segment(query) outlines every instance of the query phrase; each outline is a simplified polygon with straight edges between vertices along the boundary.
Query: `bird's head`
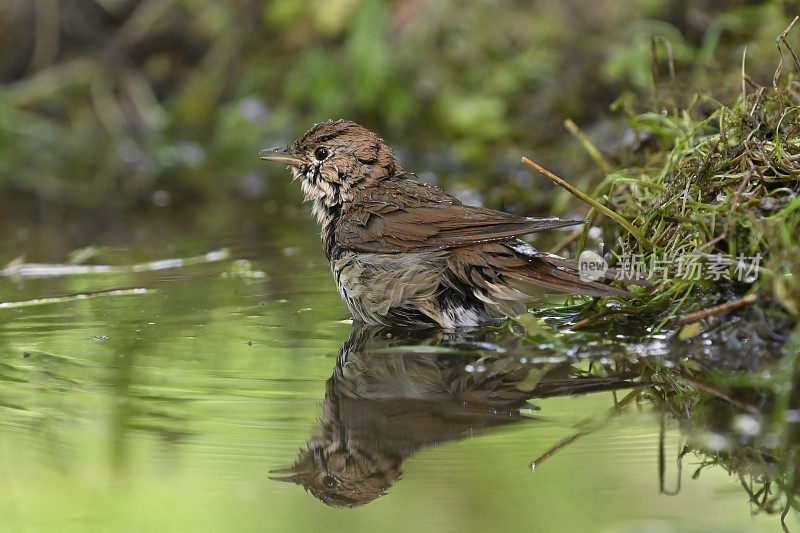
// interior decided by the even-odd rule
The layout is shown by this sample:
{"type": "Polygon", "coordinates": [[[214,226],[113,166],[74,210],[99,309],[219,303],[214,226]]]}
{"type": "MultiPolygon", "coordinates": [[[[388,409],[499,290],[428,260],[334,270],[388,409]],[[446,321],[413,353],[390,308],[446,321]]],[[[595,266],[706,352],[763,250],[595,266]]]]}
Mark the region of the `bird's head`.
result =
{"type": "Polygon", "coordinates": [[[321,122],[314,126],[299,139],[287,147],[266,149],[260,152],[261,159],[288,165],[293,175],[293,180],[300,179],[305,200],[330,208],[349,202],[355,189],[393,175],[399,170],[392,149],[377,135],[355,122],[344,120],[321,122]]]}
{"type": "Polygon", "coordinates": [[[360,451],[357,442],[349,443],[347,447],[341,447],[339,443],[320,439],[312,439],[307,450],[302,451],[298,461],[290,468],[271,471],[271,480],[294,483],[301,486],[319,500],[329,506],[344,508],[358,507],[371,502],[381,496],[400,478],[399,459],[381,454],[380,450],[360,451]]]}

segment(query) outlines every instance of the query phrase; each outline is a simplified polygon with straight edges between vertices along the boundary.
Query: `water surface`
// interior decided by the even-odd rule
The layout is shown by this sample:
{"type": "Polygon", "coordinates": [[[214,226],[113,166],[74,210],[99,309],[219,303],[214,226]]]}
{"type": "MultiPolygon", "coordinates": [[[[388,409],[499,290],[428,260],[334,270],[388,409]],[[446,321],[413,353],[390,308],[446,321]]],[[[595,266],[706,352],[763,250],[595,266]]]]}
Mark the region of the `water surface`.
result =
{"type": "MultiPolygon", "coordinates": [[[[757,515],[738,473],[755,471],[724,456],[762,449],[764,417],[749,404],[711,392],[701,398],[714,411],[691,405],[677,413],[674,394],[647,395],[647,383],[675,350],[665,339],[648,339],[635,346],[577,335],[557,335],[545,320],[527,316],[520,325],[485,331],[450,334],[354,328],[332,282],[312,225],[299,222],[276,235],[250,227],[211,231],[201,226],[187,233],[154,224],[126,242],[100,235],[94,243],[108,246],[89,259],[91,263],[121,265],[197,256],[226,247],[222,260],[151,271],[0,279],[0,424],[0,519],[4,531],[257,531],[287,530],[480,531],[779,531],[781,510],[757,515]],[[532,469],[529,463],[572,435],[574,439],[532,469]],[[703,461],[709,463],[694,480],[691,476],[703,461]]],[[[82,244],[31,228],[7,250],[6,261],[23,250],[28,262],[65,263],[69,251],[82,244]]],[[[767,476],[786,475],[767,464],[767,476]]],[[[797,518],[792,510],[786,520],[796,527],[797,518]]]]}

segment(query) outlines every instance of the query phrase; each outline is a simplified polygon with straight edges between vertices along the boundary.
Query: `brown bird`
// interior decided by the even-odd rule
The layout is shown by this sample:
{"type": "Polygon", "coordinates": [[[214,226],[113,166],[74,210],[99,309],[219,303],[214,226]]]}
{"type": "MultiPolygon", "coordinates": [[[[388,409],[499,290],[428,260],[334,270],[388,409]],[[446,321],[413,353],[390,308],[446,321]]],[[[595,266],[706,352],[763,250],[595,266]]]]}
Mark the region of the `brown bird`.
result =
{"type": "Polygon", "coordinates": [[[485,208],[464,205],[438,188],[419,181],[396,162],[392,149],[376,134],[351,121],[341,120],[318,123],[289,147],[261,150],[261,159],[288,164],[294,179],[300,179],[305,201],[313,203],[313,211],[321,228],[322,247],[329,261],[338,290],[357,321],[372,324],[397,325],[436,325],[447,328],[484,325],[523,313],[533,294],[541,291],[600,296],[617,296],[631,293],[597,281],[583,280],[573,272],[578,264],[537,250],[515,236],[586,223],[582,221],[524,217],[485,208]]]}

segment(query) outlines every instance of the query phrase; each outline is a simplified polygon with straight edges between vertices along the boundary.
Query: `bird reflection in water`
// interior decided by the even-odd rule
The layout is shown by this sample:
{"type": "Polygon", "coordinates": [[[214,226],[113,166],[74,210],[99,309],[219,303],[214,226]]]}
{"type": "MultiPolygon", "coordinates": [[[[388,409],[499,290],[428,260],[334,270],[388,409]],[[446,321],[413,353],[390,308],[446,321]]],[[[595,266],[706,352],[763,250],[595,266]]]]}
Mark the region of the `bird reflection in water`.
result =
{"type": "Polygon", "coordinates": [[[340,350],[333,373],[327,384],[317,435],[310,439],[292,467],[272,472],[273,479],[299,484],[327,505],[338,507],[356,507],[370,502],[383,495],[401,476],[403,462],[420,450],[438,443],[467,438],[498,426],[533,421],[525,412],[535,408],[527,401],[533,399],[607,391],[637,386],[634,373],[608,375],[601,365],[592,372],[576,368],[569,362],[546,357],[542,361],[530,360],[530,349],[523,349],[525,334],[514,329],[516,325],[461,333],[444,332],[437,329],[403,331],[356,325],[340,350]]]}
{"type": "Polygon", "coordinates": [[[396,331],[373,327],[355,326],[340,352],[326,391],[319,427],[292,467],[276,472],[279,480],[297,483],[329,506],[354,507],[376,500],[400,478],[403,462],[420,450],[437,443],[472,437],[497,426],[533,421],[531,399],[635,388],[610,407],[608,418],[583,421],[572,436],[559,442],[531,463],[536,466],[569,443],[601,427],[614,415],[644,404],[661,419],[658,456],[659,486],[662,494],[678,494],[682,469],[691,467],[693,479],[709,468],[723,469],[739,483],[755,512],[780,514],[782,527],[789,510],[800,506],[800,400],[800,329],[789,343],[780,322],[770,322],[756,313],[757,321],[745,314],[740,324],[728,317],[719,318],[694,337],[611,342],[603,332],[579,335],[552,345],[553,336],[527,335],[514,325],[451,334],[440,330],[396,331]],[[680,444],[678,448],[675,490],[664,485],[667,466],[664,436],[668,428],[678,429],[680,444]]]}

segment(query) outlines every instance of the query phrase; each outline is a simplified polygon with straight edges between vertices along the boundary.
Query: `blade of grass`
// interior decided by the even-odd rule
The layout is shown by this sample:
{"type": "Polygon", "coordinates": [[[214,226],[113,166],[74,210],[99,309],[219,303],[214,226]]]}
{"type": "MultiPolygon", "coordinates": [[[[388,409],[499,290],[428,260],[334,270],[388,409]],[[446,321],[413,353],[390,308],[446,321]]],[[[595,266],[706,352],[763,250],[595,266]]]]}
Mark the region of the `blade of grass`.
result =
{"type": "Polygon", "coordinates": [[[620,215],[572,186],[568,183],[559,177],[526,157],[522,157],[522,162],[527,165],[533,168],[549,179],[565,189],[582,201],[594,207],[600,212],[619,223],[623,227],[644,247],[649,250],[653,250],[654,246],[643,235],[640,230],[635,227],[620,215]]]}

